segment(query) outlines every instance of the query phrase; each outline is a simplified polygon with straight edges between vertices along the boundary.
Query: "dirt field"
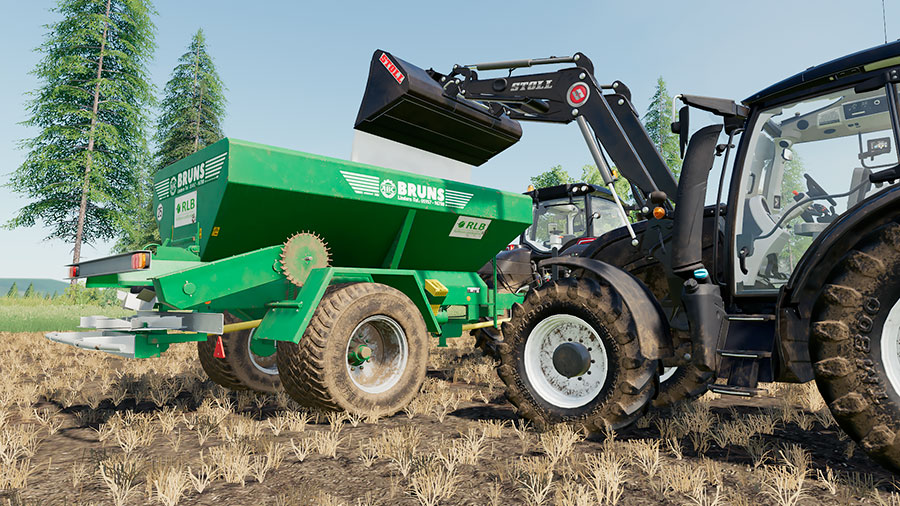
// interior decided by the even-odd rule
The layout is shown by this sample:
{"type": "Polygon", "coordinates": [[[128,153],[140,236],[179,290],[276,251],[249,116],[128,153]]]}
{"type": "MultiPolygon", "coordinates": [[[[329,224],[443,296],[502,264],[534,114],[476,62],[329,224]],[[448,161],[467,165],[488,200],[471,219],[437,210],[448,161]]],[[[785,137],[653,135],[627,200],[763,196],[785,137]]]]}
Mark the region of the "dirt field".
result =
{"type": "Polygon", "coordinates": [[[178,345],[158,360],[124,360],[50,343],[38,333],[0,333],[0,504],[332,505],[537,504],[555,505],[636,504],[881,504],[900,505],[894,477],[869,460],[836,427],[812,384],[770,389],[776,397],[740,403],[708,396],[669,412],[653,412],[627,431],[586,438],[569,428],[540,434],[522,425],[505,400],[492,363],[470,352],[466,342],[432,353],[432,368],[422,393],[405,412],[379,420],[298,410],[287,397],[228,393],[206,380],[191,345],[178,345]]]}

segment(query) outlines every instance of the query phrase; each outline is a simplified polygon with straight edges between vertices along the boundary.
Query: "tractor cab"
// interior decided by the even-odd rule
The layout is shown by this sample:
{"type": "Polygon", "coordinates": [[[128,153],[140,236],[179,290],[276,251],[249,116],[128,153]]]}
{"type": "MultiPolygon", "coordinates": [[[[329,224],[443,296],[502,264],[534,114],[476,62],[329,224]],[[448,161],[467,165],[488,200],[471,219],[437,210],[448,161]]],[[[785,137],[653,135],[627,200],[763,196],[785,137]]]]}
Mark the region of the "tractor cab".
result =
{"type": "Polygon", "coordinates": [[[758,109],[749,123],[742,167],[736,176],[734,196],[734,290],[737,295],[776,293],[786,283],[801,258],[813,242],[835,219],[867,198],[888,188],[891,182],[874,183],[869,179],[872,173],[898,165],[898,158],[889,105],[897,100],[889,98],[883,85],[873,90],[859,91],[851,82],[844,86],[758,109]]]}
{"type": "MultiPolygon", "coordinates": [[[[621,225],[619,214],[610,191],[602,186],[585,183],[570,183],[535,189],[532,185],[525,194],[532,198],[532,224],[518,237],[518,245],[512,245],[497,255],[498,279],[501,289],[513,292],[525,289],[534,281],[545,278],[548,272],[539,272],[537,265],[540,261],[556,255],[578,255],[597,238],[621,225]]],[[[493,267],[490,261],[478,271],[488,285],[493,286],[493,267]]]]}
{"type": "Polygon", "coordinates": [[[526,194],[533,198],[533,223],[520,237],[520,245],[532,250],[534,256],[549,257],[553,248],[562,253],[575,246],[587,244],[604,233],[620,226],[620,222],[617,209],[609,191],[601,186],[583,183],[573,183],[537,189],[531,188],[526,194]]]}

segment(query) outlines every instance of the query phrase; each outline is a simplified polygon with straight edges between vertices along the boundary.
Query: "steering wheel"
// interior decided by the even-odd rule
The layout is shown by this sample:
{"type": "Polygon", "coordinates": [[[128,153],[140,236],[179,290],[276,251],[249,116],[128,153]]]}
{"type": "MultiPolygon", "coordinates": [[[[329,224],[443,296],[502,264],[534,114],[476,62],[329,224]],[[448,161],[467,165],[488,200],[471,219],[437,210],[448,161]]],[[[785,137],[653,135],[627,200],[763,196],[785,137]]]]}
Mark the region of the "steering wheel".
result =
{"type": "MultiPolygon", "coordinates": [[[[804,178],[806,179],[808,191],[808,195],[811,197],[818,197],[827,196],[828,194],[822,187],[819,183],[814,180],[812,176],[807,173],[804,173],[804,178]]],[[[833,198],[829,197],[827,199],[832,206],[836,206],[838,204],[833,198]]]]}

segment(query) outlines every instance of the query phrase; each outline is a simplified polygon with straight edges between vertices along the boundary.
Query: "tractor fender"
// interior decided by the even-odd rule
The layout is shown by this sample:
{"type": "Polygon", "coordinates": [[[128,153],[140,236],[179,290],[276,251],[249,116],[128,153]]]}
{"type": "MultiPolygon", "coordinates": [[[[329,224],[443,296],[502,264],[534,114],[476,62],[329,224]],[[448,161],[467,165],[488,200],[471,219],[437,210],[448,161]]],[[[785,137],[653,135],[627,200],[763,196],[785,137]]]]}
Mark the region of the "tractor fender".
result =
{"type": "Polygon", "coordinates": [[[661,359],[673,356],[672,340],[668,323],[661,307],[649,289],[640,281],[629,273],[602,261],[578,257],[553,257],[540,262],[540,267],[549,267],[555,265],[563,266],[572,269],[582,269],[590,272],[610,285],[618,292],[631,312],[641,317],[636,318],[638,337],[642,354],[649,359],[661,359]]]}
{"type": "Polygon", "coordinates": [[[777,305],[778,325],[778,340],[782,363],[781,380],[805,382],[814,378],[808,348],[810,330],[809,321],[813,305],[830,272],[855,245],[872,230],[891,221],[897,221],[900,216],[900,185],[885,190],[859,203],[841,215],[816,237],[796,266],[787,284],[780,294],[777,305]]]}

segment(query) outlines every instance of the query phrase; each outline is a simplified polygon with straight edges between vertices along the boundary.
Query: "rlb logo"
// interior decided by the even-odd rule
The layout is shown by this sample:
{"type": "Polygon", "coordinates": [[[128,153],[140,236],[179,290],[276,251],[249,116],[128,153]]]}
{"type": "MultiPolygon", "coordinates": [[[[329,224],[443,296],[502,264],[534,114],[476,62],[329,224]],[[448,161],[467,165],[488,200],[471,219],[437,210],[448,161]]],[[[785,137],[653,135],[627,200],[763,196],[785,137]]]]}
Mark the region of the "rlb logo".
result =
{"type": "Polygon", "coordinates": [[[459,216],[448,236],[471,239],[482,239],[492,220],[466,216],[459,216]]]}

